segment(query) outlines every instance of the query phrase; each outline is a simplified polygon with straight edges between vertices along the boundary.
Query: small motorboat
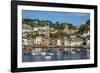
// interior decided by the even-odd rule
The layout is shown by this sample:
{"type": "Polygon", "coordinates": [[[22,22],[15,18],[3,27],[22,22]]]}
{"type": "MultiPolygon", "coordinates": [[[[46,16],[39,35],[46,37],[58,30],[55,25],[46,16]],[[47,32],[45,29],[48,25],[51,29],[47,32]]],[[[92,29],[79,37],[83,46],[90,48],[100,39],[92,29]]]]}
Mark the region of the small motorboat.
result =
{"type": "Polygon", "coordinates": [[[46,55],[46,52],[41,52],[41,55],[46,55]]]}
{"type": "Polygon", "coordinates": [[[51,56],[45,56],[45,58],[44,56],[45,60],[51,60],[51,56]]]}
{"type": "Polygon", "coordinates": [[[55,54],[53,53],[49,53],[50,56],[51,54],[51,56],[55,54]]]}
{"type": "Polygon", "coordinates": [[[73,48],[72,53],[80,53],[80,49],[74,49],[73,48]]]}
{"type": "Polygon", "coordinates": [[[32,52],[32,55],[38,55],[38,53],[34,52],[32,52]]]}

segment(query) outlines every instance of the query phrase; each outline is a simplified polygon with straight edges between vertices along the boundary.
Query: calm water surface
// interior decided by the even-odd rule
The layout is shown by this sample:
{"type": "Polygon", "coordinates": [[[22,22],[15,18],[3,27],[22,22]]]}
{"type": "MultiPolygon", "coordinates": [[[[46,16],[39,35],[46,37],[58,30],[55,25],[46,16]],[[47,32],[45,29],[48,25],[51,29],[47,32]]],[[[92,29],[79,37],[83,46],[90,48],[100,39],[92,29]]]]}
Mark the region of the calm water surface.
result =
{"type": "Polygon", "coordinates": [[[50,61],[63,60],[76,60],[85,59],[89,59],[90,57],[90,49],[84,49],[86,48],[82,49],[84,48],[79,49],[73,48],[75,49],[71,48],[73,49],[70,48],[68,49],[67,50],[67,51],[60,52],[54,49],[50,49],[46,52],[38,52],[28,53],[24,53],[23,51],[22,57],[22,61],[25,62],[31,62],[44,61],[50,61]]]}

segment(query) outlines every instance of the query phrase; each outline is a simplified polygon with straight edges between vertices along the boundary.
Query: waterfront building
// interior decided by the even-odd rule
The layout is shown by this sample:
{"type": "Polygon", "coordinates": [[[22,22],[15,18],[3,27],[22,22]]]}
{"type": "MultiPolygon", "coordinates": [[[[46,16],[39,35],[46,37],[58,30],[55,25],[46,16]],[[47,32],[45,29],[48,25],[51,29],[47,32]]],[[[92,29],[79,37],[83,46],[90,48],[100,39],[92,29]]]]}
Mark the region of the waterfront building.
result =
{"type": "Polygon", "coordinates": [[[65,43],[64,41],[65,46],[70,46],[75,47],[73,46],[78,46],[82,45],[83,41],[83,39],[79,38],[72,38],[74,39],[70,38],[69,39],[65,39],[65,43]]]}
{"type": "Polygon", "coordinates": [[[41,43],[42,46],[48,46],[49,44],[49,38],[47,37],[43,37],[41,43]]]}
{"type": "Polygon", "coordinates": [[[42,40],[42,36],[38,36],[34,39],[33,44],[36,45],[41,45],[42,40]]]}
{"type": "Polygon", "coordinates": [[[57,46],[61,46],[61,40],[59,38],[57,41],[57,46]]]}

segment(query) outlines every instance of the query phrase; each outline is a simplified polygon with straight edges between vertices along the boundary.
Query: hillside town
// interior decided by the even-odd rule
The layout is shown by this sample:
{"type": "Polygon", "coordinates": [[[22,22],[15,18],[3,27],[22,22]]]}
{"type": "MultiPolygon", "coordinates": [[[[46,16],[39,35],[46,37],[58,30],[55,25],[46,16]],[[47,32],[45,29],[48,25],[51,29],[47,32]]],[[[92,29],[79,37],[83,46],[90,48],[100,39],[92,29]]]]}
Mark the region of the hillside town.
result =
{"type": "MultiPolygon", "coordinates": [[[[43,26],[41,26],[37,24],[38,25],[31,27],[33,26],[29,25],[30,23],[28,24],[23,24],[22,27],[23,29],[22,34],[23,32],[22,36],[23,40],[22,39],[23,43],[23,47],[25,44],[25,46],[40,47],[88,47],[89,49],[90,45],[90,32],[89,28],[88,30],[82,30],[82,32],[79,32],[79,31],[78,27],[70,28],[68,27],[70,26],[66,24],[68,23],[65,23],[63,28],[59,28],[59,29],[56,28],[60,26],[54,27],[50,27],[49,23],[47,26],[47,22],[46,24],[45,22],[43,26]]],[[[62,24],[58,24],[61,26],[62,26],[62,24]]],[[[35,23],[31,24],[34,25],[34,24],[35,23]]]]}

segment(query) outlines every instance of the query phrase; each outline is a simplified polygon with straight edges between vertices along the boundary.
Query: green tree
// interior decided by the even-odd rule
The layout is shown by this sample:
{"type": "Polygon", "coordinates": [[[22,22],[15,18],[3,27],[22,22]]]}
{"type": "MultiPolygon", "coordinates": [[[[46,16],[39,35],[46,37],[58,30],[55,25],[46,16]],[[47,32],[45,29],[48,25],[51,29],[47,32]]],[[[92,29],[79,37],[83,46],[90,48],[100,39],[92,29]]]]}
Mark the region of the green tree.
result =
{"type": "Polygon", "coordinates": [[[36,27],[40,25],[40,21],[41,20],[36,19],[32,20],[33,26],[34,27],[36,27]]]}
{"type": "Polygon", "coordinates": [[[32,19],[23,19],[22,22],[24,24],[29,24],[27,23],[32,22],[32,19]]]}
{"type": "Polygon", "coordinates": [[[81,34],[85,31],[91,30],[90,29],[90,20],[87,20],[85,24],[80,25],[79,29],[78,27],[79,33],[81,33],[81,34]]]}

